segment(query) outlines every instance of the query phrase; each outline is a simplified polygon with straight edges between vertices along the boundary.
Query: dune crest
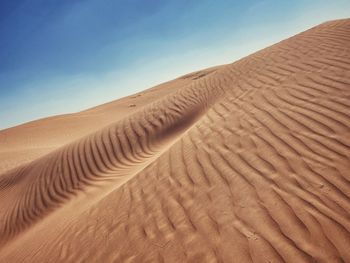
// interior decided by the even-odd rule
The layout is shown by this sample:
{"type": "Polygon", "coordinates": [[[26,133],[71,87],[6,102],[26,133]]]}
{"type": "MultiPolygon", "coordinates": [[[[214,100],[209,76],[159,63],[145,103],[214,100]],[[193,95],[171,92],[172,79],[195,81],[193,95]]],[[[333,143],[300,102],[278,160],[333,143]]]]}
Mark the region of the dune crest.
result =
{"type": "Polygon", "coordinates": [[[159,155],[162,149],[179,134],[183,132],[199,118],[220,93],[219,89],[205,89],[197,90],[197,86],[189,85],[188,87],[184,87],[178,92],[152,104],[141,111],[133,115],[63,147],[29,164],[4,174],[0,178],[0,188],[2,195],[12,202],[8,204],[4,203],[0,209],[3,220],[0,230],[0,235],[4,241],[13,236],[50,212],[69,199],[86,186],[91,185],[95,182],[109,180],[110,184],[117,185],[141,168],[146,166],[153,157],[159,155]]]}
{"type": "MultiPolygon", "coordinates": [[[[42,150],[25,159],[11,155],[4,161],[16,163],[0,175],[0,262],[272,262],[350,262],[350,19],[327,22],[251,55],[234,63],[189,74],[150,90],[155,95],[116,101],[80,113],[37,121],[31,124],[45,130],[44,122],[66,122],[72,134],[55,142],[52,137],[57,131],[50,131],[42,144],[36,135],[43,132],[37,129],[32,136],[39,141],[25,144],[42,150]],[[87,119],[82,128],[74,133],[74,116],[87,119]],[[133,113],[127,116],[117,115],[113,123],[113,116],[121,106],[133,113]],[[91,120],[96,120],[97,116],[106,117],[92,126],[91,120]],[[50,150],[45,150],[48,141],[50,150]]],[[[0,132],[0,145],[6,146],[5,154],[12,146],[19,151],[23,150],[14,140],[28,128],[28,124],[0,132]]]]}

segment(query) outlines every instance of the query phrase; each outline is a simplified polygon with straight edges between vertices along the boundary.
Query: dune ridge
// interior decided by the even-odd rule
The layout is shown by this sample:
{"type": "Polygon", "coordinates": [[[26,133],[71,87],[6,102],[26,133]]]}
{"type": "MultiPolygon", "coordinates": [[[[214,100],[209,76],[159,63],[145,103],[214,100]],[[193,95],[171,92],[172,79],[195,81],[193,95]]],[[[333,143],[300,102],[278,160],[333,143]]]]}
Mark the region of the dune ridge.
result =
{"type": "Polygon", "coordinates": [[[172,139],[187,128],[199,117],[218,95],[218,89],[207,90],[204,86],[200,91],[191,86],[185,87],[175,94],[156,102],[131,116],[59,149],[23,167],[18,168],[0,177],[0,190],[2,195],[12,201],[7,207],[3,206],[0,210],[4,209],[4,223],[0,229],[0,233],[3,241],[19,232],[71,197],[78,190],[82,190],[84,186],[91,184],[95,181],[116,179],[113,183],[136,170],[140,166],[144,165],[172,139]]]}
{"type": "Polygon", "coordinates": [[[151,101],[132,114],[115,122],[92,133],[67,144],[39,158],[0,174],[0,262],[43,262],[50,261],[73,262],[341,262],[350,261],[350,145],[350,19],[327,22],[228,65],[189,74],[173,81],[181,83],[174,91],[164,92],[162,97],[151,101]],[[83,195],[91,192],[92,200],[83,195]],[[79,200],[73,207],[68,204],[79,200]]]}

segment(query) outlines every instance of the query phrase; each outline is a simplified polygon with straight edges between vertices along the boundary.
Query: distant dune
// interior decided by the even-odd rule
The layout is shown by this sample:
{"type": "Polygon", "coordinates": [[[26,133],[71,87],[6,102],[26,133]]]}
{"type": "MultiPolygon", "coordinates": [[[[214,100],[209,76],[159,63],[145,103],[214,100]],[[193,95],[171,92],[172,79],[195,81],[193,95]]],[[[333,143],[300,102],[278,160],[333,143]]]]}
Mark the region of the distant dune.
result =
{"type": "Polygon", "coordinates": [[[231,64],[216,67],[189,74],[137,94],[77,113],[46,118],[0,131],[0,262],[290,262],[350,262],[350,19],[327,22],[251,55],[231,64]]]}

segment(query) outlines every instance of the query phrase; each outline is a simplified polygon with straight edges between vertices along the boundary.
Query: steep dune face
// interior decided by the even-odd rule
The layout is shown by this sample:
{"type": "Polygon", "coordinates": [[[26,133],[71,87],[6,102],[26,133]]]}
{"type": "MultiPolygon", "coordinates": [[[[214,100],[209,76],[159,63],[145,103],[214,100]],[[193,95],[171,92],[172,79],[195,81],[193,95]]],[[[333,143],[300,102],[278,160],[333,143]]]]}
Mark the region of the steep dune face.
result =
{"type": "Polygon", "coordinates": [[[97,132],[65,146],[56,151],[25,166],[6,173],[0,177],[0,188],[5,199],[2,204],[0,211],[4,223],[0,226],[0,234],[5,241],[43,217],[59,205],[67,200],[78,191],[97,181],[109,180],[112,185],[129,176],[146,164],[181,132],[183,132],[199,118],[210,104],[223,91],[213,88],[202,87],[199,91],[197,85],[189,85],[173,95],[169,96],[162,100],[156,102],[143,110],[97,132]]]}
{"type": "MultiPolygon", "coordinates": [[[[0,262],[232,262],[333,262],[350,261],[350,80],[350,19],[328,22],[265,49],[232,64],[187,75],[171,82],[175,90],[159,87],[154,91],[156,99],[145,100],[142,108],[125,117],[118,116],[113,124],[109,112],[119,105],[117,101],[85,112],[100,112],[108,121],[92,124],[72,140],[67,140],[53,151],[5,172],[0,177],[0,262]]],[[[7,131],[6,140],[11,142],[11,133],[24,128],[20,126],[7,131]]]]}
{"type": "Polygon", "coordinates": [[[108,103],[78,113],[55,116],[30,122],[22,125],[0,131],[0,173],[3,173],[21,164],[30,162],[68,143],[78,139],[83,136],[98,130],[105,126],[113,123],[137,111],[144,106],[153,102],[176,91],[180,88],[191,83],[192,78],[182,78],[167,82],[139,93],[108,103]]]}

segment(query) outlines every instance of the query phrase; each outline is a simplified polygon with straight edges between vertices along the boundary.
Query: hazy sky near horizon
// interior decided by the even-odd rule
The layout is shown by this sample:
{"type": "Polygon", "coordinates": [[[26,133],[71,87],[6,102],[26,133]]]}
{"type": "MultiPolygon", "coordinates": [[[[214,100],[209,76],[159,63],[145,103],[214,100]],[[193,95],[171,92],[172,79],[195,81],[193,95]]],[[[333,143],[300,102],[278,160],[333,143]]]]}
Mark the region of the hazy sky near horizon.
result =
{"type": "Polygon", "coordinates": [[[271,0],[248,0],[242,1],[224,0],[69,0],[2,0],[0,4],[0,130],[42,117],[78,111],[134,93],[187,73],[220,64],[230,63],[253,52],[328,20],[350,17],[350,0],[295,0],[291,1],[271,0]]]}

